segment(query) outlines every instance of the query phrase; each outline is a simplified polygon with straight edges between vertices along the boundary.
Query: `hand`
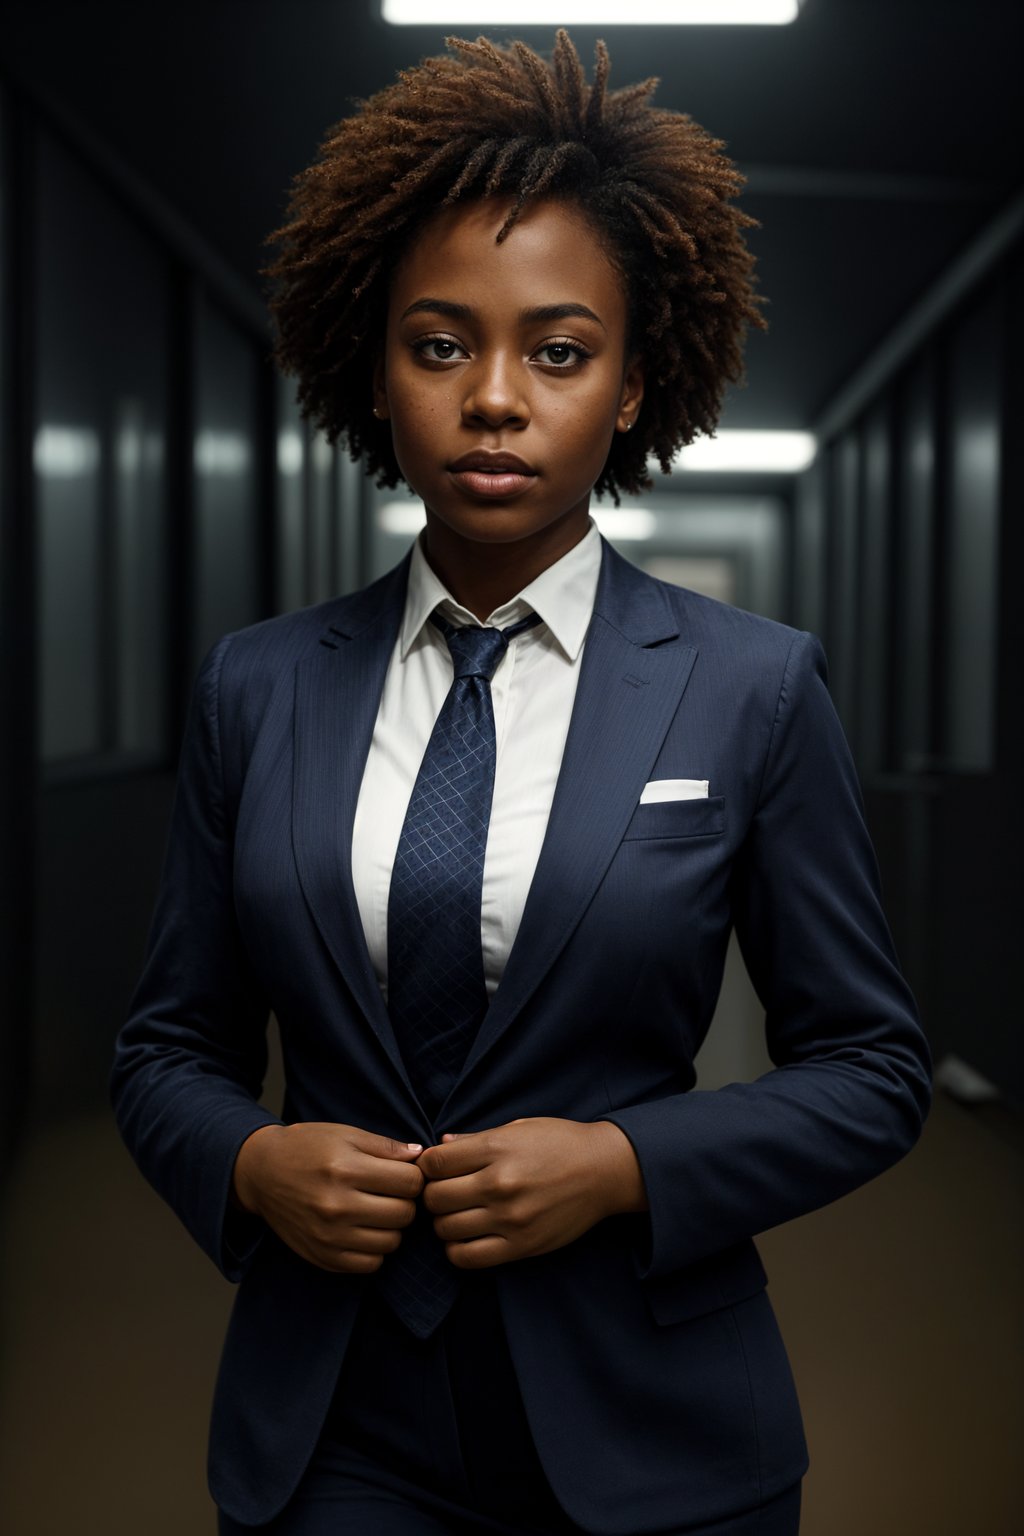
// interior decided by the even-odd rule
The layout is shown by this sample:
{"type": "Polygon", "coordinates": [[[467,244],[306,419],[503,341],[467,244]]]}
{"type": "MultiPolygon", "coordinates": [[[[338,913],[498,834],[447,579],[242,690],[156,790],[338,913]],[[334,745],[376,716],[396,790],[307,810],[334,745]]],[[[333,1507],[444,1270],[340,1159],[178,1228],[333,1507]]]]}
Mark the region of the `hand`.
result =
{"type": "Polygon", "coordinates": [[[572,1242],[603,1218],[618,1211],[645,1208],[646,1201],[635,1153],[624,1134],[610,1122],[579,1122],[550,1116],[517,1120],[476,1133],[446,1134],[441,1144],[426,1149],[416,1160],[428,1181],[422,1197],[451,1262],[459,1268],[484,1268],[551,1251],[572,1242]]]}
{"type": "Polygon", "coordinates": [[[402,1228],[414,1221],[416,1199],[424,1187],[424,1175],[414,1162],[422,1149],[350,1125],[311,1122],[260,1128],[243,1143],[234,1167],[233,1190],[240,1207],[263,1218],[281,1239],[303,1258],[325,1270],[356,1273],[369,1273],[381,1267],[383,1256],[400,1245],[402,1228]]]}

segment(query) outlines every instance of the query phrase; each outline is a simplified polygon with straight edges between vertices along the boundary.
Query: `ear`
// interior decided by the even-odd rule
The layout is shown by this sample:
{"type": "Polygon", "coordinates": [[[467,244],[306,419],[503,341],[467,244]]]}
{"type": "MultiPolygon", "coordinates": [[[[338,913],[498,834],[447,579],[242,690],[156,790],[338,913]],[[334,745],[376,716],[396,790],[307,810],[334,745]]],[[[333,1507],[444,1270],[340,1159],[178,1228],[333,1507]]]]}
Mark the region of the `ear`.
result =
{"type": "Polygon", "coordinates": [[[644,370],[641,358],[638,354],[628,362],[625,370],[616,423],[616,430],[626,432],[634,425],[642,403],[644,392],[644,370]]]}
{"type": "Polygon", "coordinates": [[[386,383],[384,355],[382,350],[378,355],[374,365],[372,386],[374,414],[378,419],[387,420],[390,414],[389,410],[386,383]]]}

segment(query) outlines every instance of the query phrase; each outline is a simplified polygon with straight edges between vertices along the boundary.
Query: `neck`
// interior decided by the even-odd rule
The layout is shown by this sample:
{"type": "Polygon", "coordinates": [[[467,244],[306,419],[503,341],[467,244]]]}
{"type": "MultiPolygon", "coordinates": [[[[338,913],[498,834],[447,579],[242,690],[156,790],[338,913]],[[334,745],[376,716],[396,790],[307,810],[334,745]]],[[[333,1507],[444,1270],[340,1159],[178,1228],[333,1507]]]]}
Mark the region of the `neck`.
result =
{"type": "Polygon", "coordinates": [[[455,533],[429,513],[423,547],[428,563],[455,600],[483,623],[494,610],[510,600],[582,540],[590,527],[586,514],[570,523],[543,530],[543,536],[500,543],[471,541],[455,533]]]}

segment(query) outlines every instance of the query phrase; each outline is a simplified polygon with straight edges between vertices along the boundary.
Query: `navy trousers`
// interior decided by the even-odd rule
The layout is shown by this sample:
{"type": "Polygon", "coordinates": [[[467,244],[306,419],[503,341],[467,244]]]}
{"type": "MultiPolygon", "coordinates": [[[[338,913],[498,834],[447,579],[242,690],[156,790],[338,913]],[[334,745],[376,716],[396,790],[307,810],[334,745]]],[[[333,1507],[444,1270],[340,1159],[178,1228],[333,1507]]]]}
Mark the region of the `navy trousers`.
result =
{"type": "MultiPolygon", "coordinates": [[[[267,1526],[243,1527],[220,1512],[219,1536],[269,1536],[579,1536],[585,1529],[568,1518],[549,1485],[532,1439],[507,1344],[492,1270],[464,1271],[462,1292],[446,1318],[426,1341],[415,1338],[369,1285],[358,1315],[325,1427],[307,1472],[285,1510],[267,1526]]],[[[679,1525],[678,1536],[796,1536],[799,1523],[800,1485],[760,1510],[701,1531],[679,1525]]]]}

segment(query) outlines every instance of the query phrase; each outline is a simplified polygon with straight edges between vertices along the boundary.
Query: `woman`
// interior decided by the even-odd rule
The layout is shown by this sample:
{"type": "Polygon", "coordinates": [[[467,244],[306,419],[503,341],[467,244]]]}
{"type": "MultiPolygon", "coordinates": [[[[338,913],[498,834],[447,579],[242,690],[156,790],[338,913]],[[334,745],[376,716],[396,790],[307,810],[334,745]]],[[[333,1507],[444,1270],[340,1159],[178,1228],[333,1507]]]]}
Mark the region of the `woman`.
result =
{"type": "Polygon", "coordinates": [[[298,374],[304,410],[388,485],[404,480],[424,499],[428,526],[409,558],[368,590],[223,638],[203,664],[186,738],[171,840],[145,968],[119,1045],[112,1086],[120,1126],[137,1162],[229,1279],[241,1280],[221,1366],[211,1434],[211,1484],[224,1533],[570,1532],[785,1536],[796,1531],[806,1456],[795,1393],[751,1235],[836,1198],[889,1166],[914,1143],[928,1105],[928,1054],[885,927],[858,790],[814,638],[651,580],[604,546],[588,516],[590,495],[648,486],[646,465],[714,426],[726,381],[738,377],[744,328],[760,322],[731,165],[690,119],[650,106],[653,82],[609,93],[603,44],[591,87],[563,31],[549,65],[523,46],[455,41],[453,56],[426,60],[339,125],[296,188],[273,272],[280,363],[298,374]],[[733,925],[762,999],[774,1069],[757,1082],[697,1093],[692,1062],[712,1016],[733,925]],[[288,1084],[281,1117],[259,1106],[268,1011],[279,1019],[288,1084]]]}

